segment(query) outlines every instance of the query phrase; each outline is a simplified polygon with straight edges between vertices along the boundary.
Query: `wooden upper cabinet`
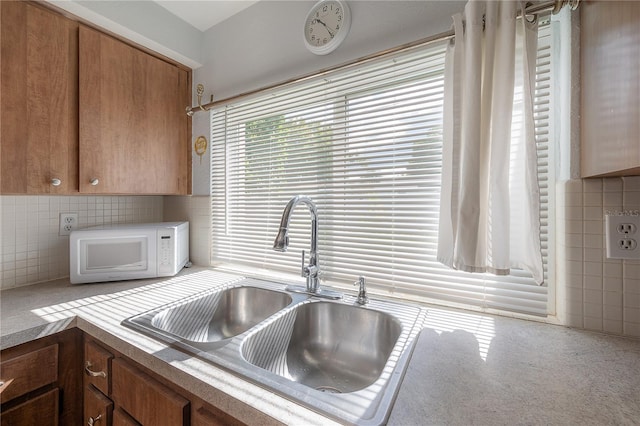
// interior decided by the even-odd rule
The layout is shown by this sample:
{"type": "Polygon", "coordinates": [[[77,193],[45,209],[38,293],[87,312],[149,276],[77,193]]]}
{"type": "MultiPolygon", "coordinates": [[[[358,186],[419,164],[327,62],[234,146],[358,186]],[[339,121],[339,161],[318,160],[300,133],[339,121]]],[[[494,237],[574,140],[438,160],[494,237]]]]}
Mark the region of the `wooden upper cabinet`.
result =
{"type": "Polygon", "coordinates": [[[190,77],[187,71],[95,30],[81,26],[79,33],[79,82],[80,155],[79,189],[83,193],[140,194],[186,194],[190,192],[190,123],[184,108],[190,104],[190,77]]]}
{"type": "Polygon", "coordinates": [[[640,2],[630,1],[596,1],[581,3],[581,161],[582,177],[640,175],[640,2]]]}
{"type": "Polygon", "coordinates": [[[16,1],[1,1],[0,6],[1,77],[0,130],[0,194],[65,194],[78,192],[78,64],[77,53],[78,23],[36,5],[16,1]],[[51,184],[53,179],[58,179],[61,183],[56,186],[51,184]]]}

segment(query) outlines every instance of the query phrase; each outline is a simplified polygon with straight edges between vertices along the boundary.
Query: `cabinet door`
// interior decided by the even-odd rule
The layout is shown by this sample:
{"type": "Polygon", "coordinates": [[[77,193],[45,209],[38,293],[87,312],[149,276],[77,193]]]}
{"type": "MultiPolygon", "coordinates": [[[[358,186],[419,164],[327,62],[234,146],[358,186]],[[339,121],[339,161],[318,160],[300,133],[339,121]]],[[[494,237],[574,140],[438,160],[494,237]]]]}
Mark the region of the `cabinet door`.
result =
{"type": "Polygon", "coordinates": [[[106,35],[85,27],[81,27],[79,40],[80,170],[80,192],[88,193],[151,194],[187,194],[190,180],[190,154],[189,119],[185,113],[185,108],[189,103],[189,72],[106,35]]]}
{"type": "Polygon", "coordinates": [[[3,359],[0,365],[0,380],[2,383],[0,397],[0,403],[4,403],[50,384],[58,382],[58,345],[54,344],[41,349],[36,350],[8,359],[3,359]]]}
{"type": "Polygon", "coordinates": [[[189,422],[189,414],[190,405],[189,401],[143,372],[132,366],[121,358],[117,358],[112,361],[112,396],[115,404],[123,409],[143,425],[165,426],[187,426],[189,422]]]}
{"type": "Polygon", "coordinates": [[[0,5],[1,24],[0,29],[1,54],[0,67],[2,101],[0,108],[0,194],[57,194],[78,192],[78,61],[77,57],[78,41],[78,24],[52,12],[26,2],[2,1],[0,5]],[[51,184],[53,179],[61,181],[57,186],[51,184]]]}
{"type": "Polygon", "coordinates": [[[29,400],[13,408],[3,412],[0,418],[0,426],[31,426],[35,425],[52,426],[57,426],[59,423],[59,391],[57,388],[29,400]]]}
{"type": "Polygon", "coordinates": [[[91,426],[111,426],[112,424],[113,402],[90,384],[84,388],[84,424],[91,426]]]}
{"type": "MultiPolygon", "coordinates": [[[[0,388],[0,408],[3,412],[0,416],[4,422],[7,411],[13,409],[16,404],[38,397],[43,393],[55,388],[60,390],[59,403],[55,405],[59,414],[59,423],[63,425],[78,425],[82,420],[82,378],[80,374],[82,363],[82,334],[76,327],[19,345],[6,348],[0,352],[0,381],[5,382],[0,388]]],[[[37,402],[44,405],[43,410],[48,412],[48,405],[44,402],[37,402]]],[[[39,424],[26,422],[26,424],[39,424]]]]}
{"type": "Polygon", "coordinates": [[[90,384],[94,386],[105,395],[110,395],[111,391],[111,362],[114,356],[105,349],[91,341],[86,341],[84,348],[84,382],[85,386],[90,384]]]}
{"type": "Polygon", "coordinates": [[[581,177],[640,175],[640,8],[640,2],[630,1],[594,1],[581,3],[581,177]]]}

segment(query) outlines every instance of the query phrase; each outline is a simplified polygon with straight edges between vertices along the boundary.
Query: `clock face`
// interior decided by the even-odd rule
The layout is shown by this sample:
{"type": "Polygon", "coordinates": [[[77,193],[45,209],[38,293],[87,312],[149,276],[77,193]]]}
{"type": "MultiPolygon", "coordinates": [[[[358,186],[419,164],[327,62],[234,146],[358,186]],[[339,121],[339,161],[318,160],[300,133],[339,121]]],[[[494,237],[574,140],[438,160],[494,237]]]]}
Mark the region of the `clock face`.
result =
{"type": "Polygon", "coordinates": [[[311,10],[307,16],[304,28],[304,38],[307,48],[314,53],[319,54],[326,54],[334,50],[345,38],[349,30],[350,24],[350,13],[348,7],[344,2],[336,0],[320,0],[311,10]]]}

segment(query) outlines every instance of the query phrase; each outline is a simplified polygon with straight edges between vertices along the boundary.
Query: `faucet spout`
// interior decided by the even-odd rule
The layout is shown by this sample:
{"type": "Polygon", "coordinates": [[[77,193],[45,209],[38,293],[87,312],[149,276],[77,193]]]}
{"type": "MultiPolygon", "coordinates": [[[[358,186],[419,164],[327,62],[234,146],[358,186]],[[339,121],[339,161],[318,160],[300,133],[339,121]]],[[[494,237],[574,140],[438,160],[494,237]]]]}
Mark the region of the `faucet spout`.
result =
{"type": "Polygon", "coordinates": [[[319,270],[317,250],[317,236],[318,232],[317,213],[317,208],[315,204],[309,197],[302,195],[296,195],[289,201],[284,210],[282,216],[279,230],[273,245],[274,250],[282,252],[286,252],[289,244],[288,229],[291,216],[295,208],[299,203],[303,203],[308,207],[311,214],[311,245],[309,255],[309,264],[305,266],[303,261],[302,273],[307,279],[306,291],[310,293],[317,293],[319,285],[319,280],[318,276],[319,270]]]}

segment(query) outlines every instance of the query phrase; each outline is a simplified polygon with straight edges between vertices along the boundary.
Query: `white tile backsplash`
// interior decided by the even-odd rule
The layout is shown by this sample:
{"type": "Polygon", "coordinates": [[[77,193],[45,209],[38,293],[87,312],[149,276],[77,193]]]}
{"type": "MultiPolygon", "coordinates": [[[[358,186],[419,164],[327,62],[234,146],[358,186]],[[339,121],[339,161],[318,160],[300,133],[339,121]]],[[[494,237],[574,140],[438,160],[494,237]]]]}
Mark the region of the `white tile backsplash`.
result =
{"type": "Polygon", "coordinates": [[[556,188],[558,211],[556,217],[559,223],[557,236],[557,265],[556,288],[561,289],[562,298],[558,298],[558,318],[566,325],[609,333],[640,337],[640,261],[611,259],[606,258],[604,219],[607,210],[640,210],[640,178],[636,177],[573,180],[559,183],[556,188]]]}
{"type": "Polygon", "coordinates": [[[211,196],[166,196],[164,206],[164,218],[168,221],[177,221],[188,220],[190,223],[190,259],[193,264],[203,266],[210,266],[211,256],[211,196]]]}
{"type": "Polygon", "coordinates": [[[163,220],[163,196],[10,196],[2,195],[0,201],[0,289],[22,286],[69,276],[69,236],[58,236],[60,213],[77,212],[79,227],[127,223],[158,222],[163,220]]]}
{"type": "MultiPolygon", "coordinates": [[[[640,337],[640,261],[606,259],[603,218],[607,210],[640,210],[640,177],[565,181],[557,185],[556,243],[557,247],[556,271],[557,305],[558,319],[565,325],[627,336],[640,337]]],[[[78,212],[80,227],[104,224],[186,220],[190,221],[190,256],[193,263],[199,265],[210,265],[211,231],[210,214],[211,198],[206,196],[0,196],[0,288],[15,287],[68,276],[68,237],[58,237],[59,212],[78,212]]]]}

